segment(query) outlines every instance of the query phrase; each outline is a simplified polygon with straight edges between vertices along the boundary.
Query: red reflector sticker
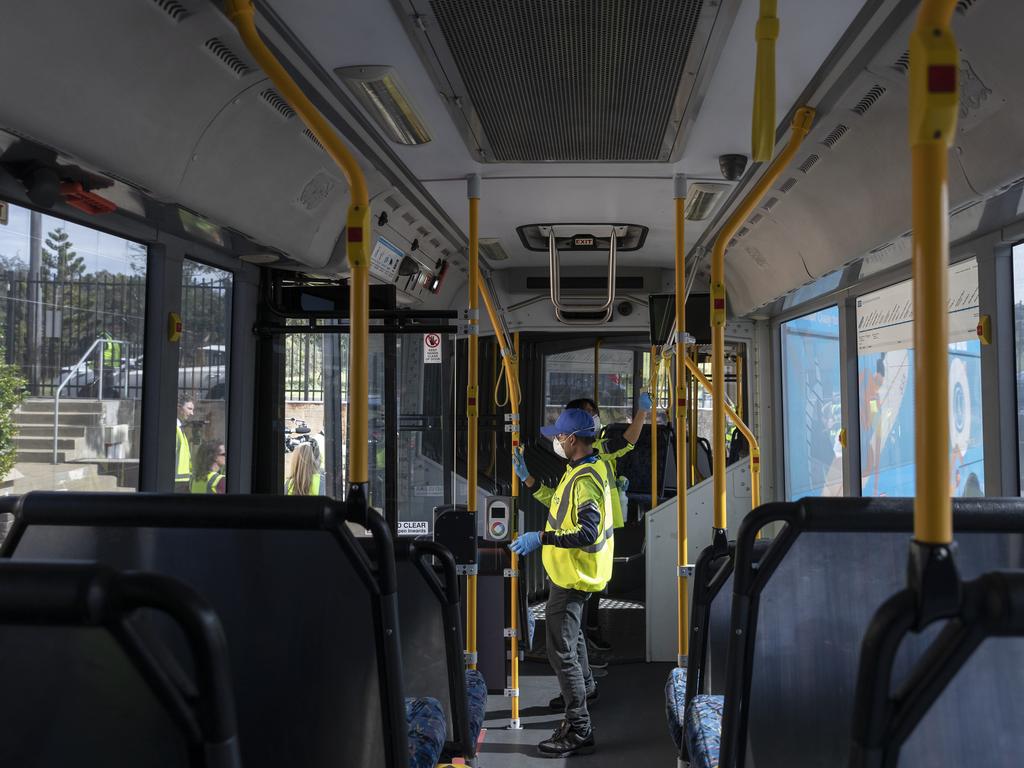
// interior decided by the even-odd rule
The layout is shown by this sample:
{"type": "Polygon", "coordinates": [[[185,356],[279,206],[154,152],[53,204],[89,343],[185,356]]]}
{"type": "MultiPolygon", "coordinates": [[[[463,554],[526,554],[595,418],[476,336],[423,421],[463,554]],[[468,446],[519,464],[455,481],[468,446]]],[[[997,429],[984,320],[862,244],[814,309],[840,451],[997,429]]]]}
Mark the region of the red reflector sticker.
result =
{"type": "Polygon", "coordinates": [[[721,310],[725,308],[725,299],[714,299],[714,309],[721,310]]]}
{"type": "Polygon", "coordinates": [[[362,242],[363,238],[363,233],[361,227],[350,227],[348,230],[347,242],[362,242]]]}
{"type": "Polygon", "coordinates": [[[755,457],[752,459],[752,463],[756,465],[759,464],[759,457],[755,457]]]}
{"type": "Polygon", "coordinates": [[[468,398],[468,404],[471,405],[475,405],[476,403],[476,399],[471,397],[472,398],[468,398]]]}
{"type": "Polygon", "coordinates": [[[928,68],[928,91],[931,93],[951,93],[956,90],[957,78],[957,70],[955,66],[951,65],[933,65],[928,68]]]}

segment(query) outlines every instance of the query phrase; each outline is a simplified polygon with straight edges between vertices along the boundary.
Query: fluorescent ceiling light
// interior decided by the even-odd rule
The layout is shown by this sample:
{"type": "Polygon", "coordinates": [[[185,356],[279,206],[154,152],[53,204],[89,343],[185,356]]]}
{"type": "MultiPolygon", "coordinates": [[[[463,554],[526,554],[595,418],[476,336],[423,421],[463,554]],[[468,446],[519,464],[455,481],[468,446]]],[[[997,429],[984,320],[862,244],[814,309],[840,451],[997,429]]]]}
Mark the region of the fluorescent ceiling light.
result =
{"type": "Polygon", "coordinates": [[[334,69],[335,73],[391,140],[406,145],[417,145],[429,142],[431,137],[423,121],[413,107],[393,68],[388,66],[351,66],[334,69]]]}
{"type": "Polygon", "coordinates": [[[708,219],[721,198],[729,188],[729,185],[710,182],[699,182],[690,185],[685,207],[685,219],[699,221],[708,219]]]}

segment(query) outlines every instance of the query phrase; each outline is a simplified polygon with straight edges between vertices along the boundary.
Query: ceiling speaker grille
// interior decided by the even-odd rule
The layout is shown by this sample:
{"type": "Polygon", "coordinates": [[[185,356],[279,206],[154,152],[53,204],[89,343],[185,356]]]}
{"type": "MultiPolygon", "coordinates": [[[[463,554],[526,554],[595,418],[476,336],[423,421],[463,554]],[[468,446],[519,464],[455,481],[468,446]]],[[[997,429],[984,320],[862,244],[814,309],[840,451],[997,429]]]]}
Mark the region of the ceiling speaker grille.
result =
{"type": "Polygon", "coordinates": [[[279,113],[284,119],[289,120],[295,117],[296,113],[287,103],[279,93],[273,89],[265,89],[260,94],[264,101],[279,113]]]}
{"type": "Polygon", "coordinates": [[[303,135],[315,146],[321,150],[326,151],[324,147],[314,134],[308,127],[303,130],[303,135]]]}
{"type": "Polygon", "coordinates": [[[839,124],[823,139],[822,143],[831,150],[843,137],[849,130],[845,124],[839,124]]]}
{"type": "Polygon", "coordinates": [[[797,183],[797,179],[795,177],[791,177],[779,187],[780,191],[784,193],[788,193],[797,183]]]}
{"type": "Polygon", "coordinates": [[[431,6],[466,87],[496,161],[655,161],[667,159],[666,136],[703,0],[633,0],[625,4],[600,1],[552,2],[548,0],[508,0],[485,2],[478,0],[432,0],[431,6]]]}
{"type": "Polygon", "coordinates": [[[820,159],[819,155],[815,154],[810,154],[799,166],[799,170],[806,174],[820,159]]]}
{"type": "Polygon", "coordinates": [[[899,58],[893,63],[892,68],[904,74],[906,74],[909,70],[909,61],[910,55],[909,50],[903,52],[899,58]]]}
{"type": "Polygon", "coordinates": [[[155,4],[169,17],[176,23],[181,21],[191,15],[188,9],[181,3],[176,0],[154,0],[155,4]]]}
{"type": "Polygon", "coordinates": [[[215,37],[207,40],[204,44],[205,48],[210,52],[238,77],[243,77],[249,73],[250,69],[241,58],[234,53],[230,48],[219,39],[215,37]]]}
{"type": "Polygon", "coordinates": [[[852,109],[858,115],[863,116],[878,100],[887,90],[881,85],[874,85],[861,99],[852,109]]]}

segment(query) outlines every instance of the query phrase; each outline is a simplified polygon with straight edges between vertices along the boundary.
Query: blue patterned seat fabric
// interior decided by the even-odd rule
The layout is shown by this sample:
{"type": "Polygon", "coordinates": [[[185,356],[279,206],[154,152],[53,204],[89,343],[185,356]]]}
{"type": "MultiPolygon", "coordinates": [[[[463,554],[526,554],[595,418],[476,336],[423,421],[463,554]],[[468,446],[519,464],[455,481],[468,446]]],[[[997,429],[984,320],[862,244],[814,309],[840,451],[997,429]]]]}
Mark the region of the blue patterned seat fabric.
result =
{"type": "Polygon", "coordinates": [[[691,768],[718,768],[719,764],[724,697],[720,695],[696,695],[686,712],[685,723],[685,734],[687,750],[689,755],[691,768]]]}
{"type": "Polygon", "coordinates": [[[421,698],[406,698],[405,703],[408,732],[409,768],[435,768],[444,747],[447,730],[447,724],[442,706],[437,699],[429,697],[421,698]]]}
{"type": "Polygon", "coordinates": [[[670,733],[678,751],[682,745],[686,686],[687,680],[687,668],[676,667],[672,671],[666,684],[665,689],[666,714],[670,733]]]}
{"type": "Polygon", "coordinates": [[[474,744],[477,742],[485,717],[487,701],[487,686],[482,674],[477,669],[467,669],[465,673],[471,736],[474,744]]]}

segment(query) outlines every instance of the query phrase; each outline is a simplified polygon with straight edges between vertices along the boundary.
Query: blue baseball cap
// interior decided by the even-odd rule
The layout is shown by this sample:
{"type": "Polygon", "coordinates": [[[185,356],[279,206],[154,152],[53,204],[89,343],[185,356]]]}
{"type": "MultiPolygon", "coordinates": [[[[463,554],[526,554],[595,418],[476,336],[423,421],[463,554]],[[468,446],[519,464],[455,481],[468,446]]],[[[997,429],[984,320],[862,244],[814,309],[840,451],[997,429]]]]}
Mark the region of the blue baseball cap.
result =
{"type": "Polygon", "coordinates": [[[572,408],[564,410],[553,425],[544,426],[540,430],[541,434],[548,438],[552,438],[560,434],[570,435],[577,434],[587,437],[596,437],[593,416],[581,409],[572,408]]]}

